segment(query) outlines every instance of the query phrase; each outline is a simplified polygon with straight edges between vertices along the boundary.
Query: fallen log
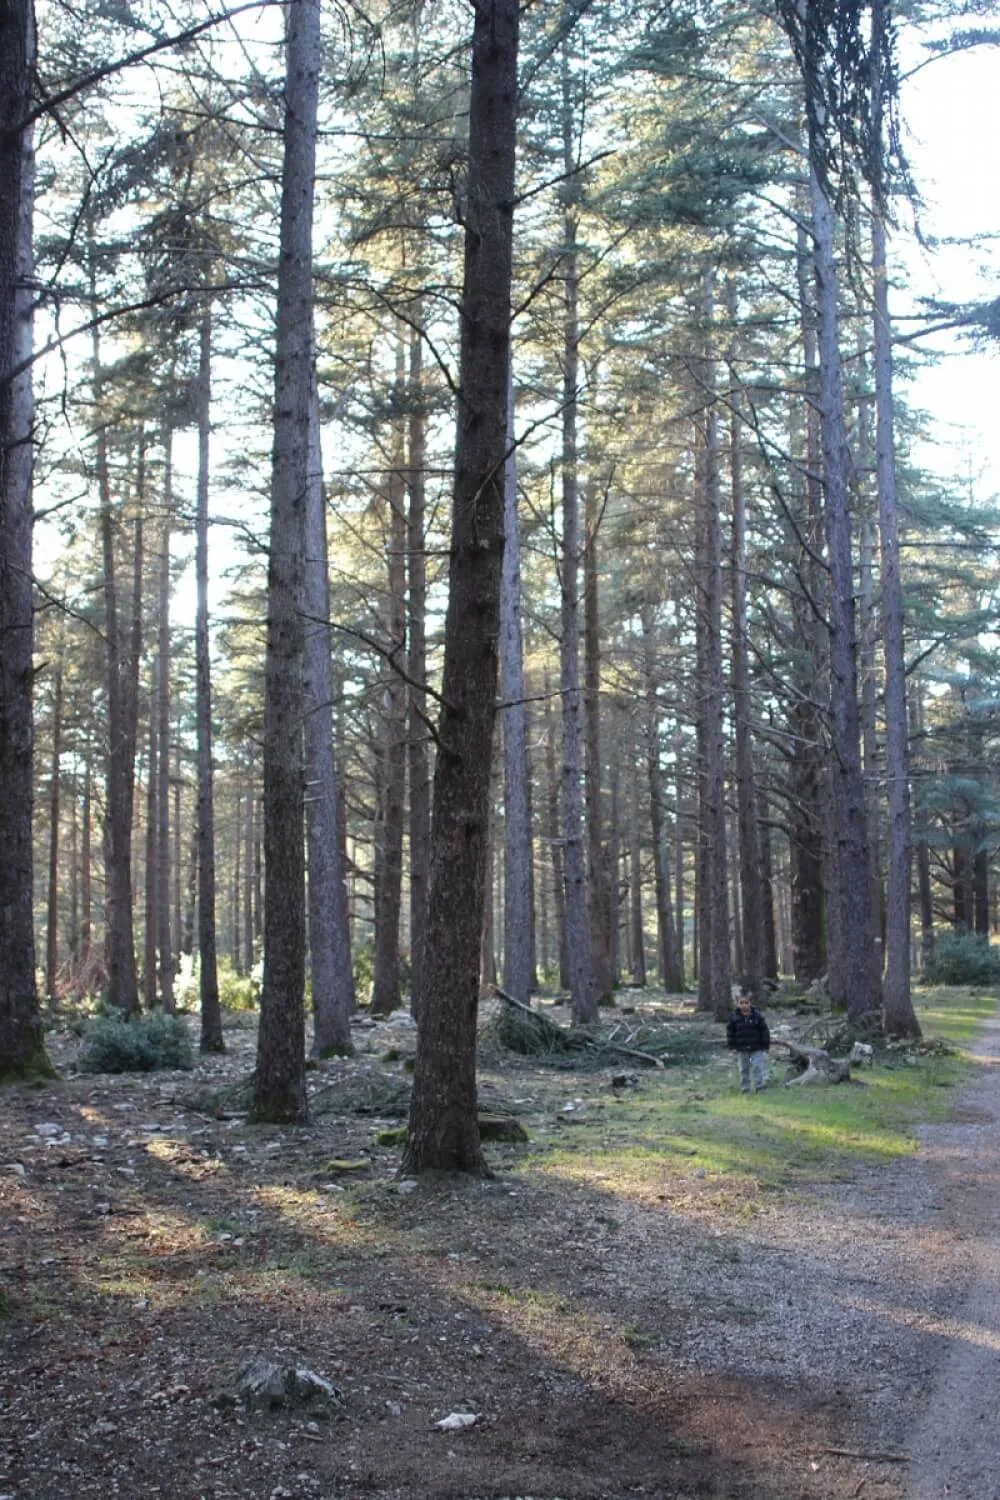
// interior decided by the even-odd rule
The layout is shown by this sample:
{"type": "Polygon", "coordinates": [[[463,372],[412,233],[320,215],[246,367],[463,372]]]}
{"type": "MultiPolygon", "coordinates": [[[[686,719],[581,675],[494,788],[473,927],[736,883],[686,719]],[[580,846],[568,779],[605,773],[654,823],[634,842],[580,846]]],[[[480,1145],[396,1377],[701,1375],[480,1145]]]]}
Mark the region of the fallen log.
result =
{"type": "Polygon", "coordinates": [[[787,1080],[785,1086],[823,1084],[835,1084],[843,1082],[852,1082],[849,1059],[835,1059],[824,1049],[805,1046],[779,1038],[772,1038],[772,1044],[787,1047],[791,1057],[803,1069],[797,1076],[787,1080]]]}

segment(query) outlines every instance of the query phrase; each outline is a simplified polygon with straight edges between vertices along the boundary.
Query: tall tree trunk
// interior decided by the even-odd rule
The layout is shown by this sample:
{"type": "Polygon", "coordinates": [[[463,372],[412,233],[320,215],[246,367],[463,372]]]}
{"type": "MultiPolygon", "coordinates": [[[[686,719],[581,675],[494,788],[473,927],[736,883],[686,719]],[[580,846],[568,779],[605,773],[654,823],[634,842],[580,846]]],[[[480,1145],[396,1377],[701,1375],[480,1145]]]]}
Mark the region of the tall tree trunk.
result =
{"type": "Polygon", "coordinates": [[[887,1034],[912,1037],[921,1035],[910,992],[911,821],[910,814],[908,725],[902,589],[901,585],[896,487],[892,384],[892,343],[889,316],[884,218],[877,209],[872,218],[875,323],[876,439],[879,504],[883,632],[885,667],[886,771],[889,818],[886,902],[886,965],[883,989],[883,1021],[887,1034]]]}
{"type": "Polygon", "coordinates": [[[507,449],[504,474],[504,550],[501,603],[500,664],[504,758],[504,910],[503,985],[508,994],[527,1004],[532,976],[531,840],[528,797],[529,777],[522,655],[521,584],[512,372],[508,386],[507,449]]]}
{"type": "Polygon", "coordinates": [[[158,973],[160,998],[164,1012],[171,1013],[175,1010],[173,944],[171,915],[170,774],[171,691],[170,668],[172,648],[169,617],[171,591],[170,550],[172,497],[172,429],[168,426],[165,436],[164,507],[159,568],[157,739],[157,898],[156,926],[158,951],[158,973]]]}
{"type": "Polygon", "coordinates": [[[308,847],[308,911],[314,1050],[318,1057],[353,1054],[350,1020],[355,1000],[345,874],[340,838],[340,797],[334,752],[332,651],[326,514],[320,442],[318,393],[314,385],[310,397],[309,466],[306,578],[308,712],[305,721],[307,780],[306,819],[308,847]]]}
{"type": "Polygon", "coordinates": [[[387,597],[386,620],[389,653],[383,712],[382,787],[378,835],[380,842],[380,877],[376,890],[373,979],[371,1014],[385,1017],[401,1004],[400,961],[400,931],[407,747],[407,688],[394,663],[405,661],[406,600],[405,585],[407,546],[405,442],[403,419],[405,372],[405,351],[400,334],[398,341],[395,392],[396,423],[393,441],[393,463],[388,478],[387,597]]]}
{"type": "Polygon", "coordinates": [[[685,877],[684,844],[685,820],[683,812],[684,802],[683,765],[683,736],[679,723],[674,732],[675,779],[674,790],[675,811],[674,834],[674,885],[676,932],[675,948],[679,991],[686,988],[685,970],[685,877]]]}
{"type": "MultiPolygon", "coordinates": [[[[918,816],[918,831],[915,851],[916,855],[921,938],[920,949],[920,965],[922,973],[926,971],[933,959],[935,942],[933,905],[930,868],[930,855],[926,832],[918,816]]],[[[923,699],[918,678],[914,692],[909,697],[908,714],[910,721],[909,730],[912,743],[922,744],[924,729],[923,699]]]]}
{"type": "MultiPolygon", "coordinates": [[[[144,927],[143,1001],[148,1011],[157,1003],[157,932],[158,890],[157,861],[158,824],[157,805],[158,790],[156,705],[158,690],[155,685],[149,696],[148,772],[146,804],[144,927]]],[[[160,670],[158,661],[153,670],[157,679],[160,670]]]]}
{"type": "MultiPolygon", "coordinates": [[[[752,742],[748,655],[746,500],[743,477],[743,429],[742,396],[735,364],[731,366],[730,465],[733,509],[732,526],[732,675],[734,742],[736,782],[742,950],[741,979],[744,988],[760,1000],[764,974],[763,940],[763,913],[759,875],[758,813],[752,742]]],[[[728,312],[734,323],[738,312],[735,285],[728,283],[728,312]]]]}
{"type": "Polygon", "coordinates": [[[83,803],[81,821],[80,864],[80,927],[79,950],[81,962],[88,963],[91,955],[93,926],[92,921],[92,852],[93,808],[91,757],[88,753],[84,773],[83,803]]]}
{"type": "Polygon", "coordinates": [[[631,937],[631,971],[633,983],[644,989],[647,983],[642,892],[642,865],[640,779],[638,757],[633,757],[631,771],[629,871],[629,913],[631,937]]]}
{"type": "Polygon", "coordinates": [[[620,754],[620,726],[616,714],[611,721],[615,740],[610,758],[609,792],[610,800],[610,825],[606,864],[609,937],[609,953],[612,989],[617,989],[621,982],[622,965],[621,944],[621,879],[622,845],[621,828],[622,800],[620,754]]]}
{"type": "Polygon", "coordinates": [[[33,404],[31,373],[33,287],[32,228],[34,165],[32,132],[22,123],[29,116],[35,52],[33,12],[29,0],[10,0],[0,11],[0,641],[0,890],[0,1080],[51,1072],[44,1046],[36,989],[33,914],[32,573],[32,448],[33,404]]]}
{"type": "Polygon", "coordinates": [[[197,916],[201,1026],[200,1049],[204,1054],[224,1051],[216,950],[216,881],[211,674],[208,587],[208,525],[211,389],[212,314],[210,306],[206,308],[201,319],[198,394],[199,457],[196,516],[196,695],[197,733],[197,916]]]}
{"type": "Polygon", "coordinates": [[[461,326],[460,387],[439,745],[435,771],[427,926],[417,1051],[404,1169],[411,1172],[434,1168],[484,1173],[476,1104],[476,1027],[496,691],[504,515],[503,471],[507,442],[507,389],[510,354],[510,301],[516,131],[518,0],[481,0],[475,11],[472,48],[464,274],[461,326]]]}
{"type": "Polygon", "coordinates": [[[264,974],[252,1117],[281,1124],[302,1121],[308,1113],[305,1085],[305,932],[304,717],[306,706],[304,604],[308,491],[310,406],[314,375],[312,239],[320,52],[320,0],[290,0],[287,12],[280,245],[277,296],[276,357],[264,721],[264,853],[267,881],[264,921],[264,974]]]}
{"type": "Polygon", "coordinates": [[[713,311],[712,272],[706,272],[703,308],[707,352],[701,384],[707,404],[703,420],[696,502],[698,509],[696,577],[696,603],[698,714],[698,858],[699,975],[698,1008],[724,1020],[732,1005],[728,907],[723,736],[722,591],[718,415],[715,404],[715,371],[710,346],[713,311]]]}
{"type": "Polygon", "coordinates": [[[647,771],[650,803],[650,814],[657,920],[659,981],[666,992],[676,992],[680,987],[674,944],[675,929],[671,902],[669,856],[666,844],[665,817],[665,786],[660,754],[659,717],[656,692],[657,682],[652,605],[645,603],[641,609],[645,686],[647,771]]]}
{"type": "Polygon", "coordinates": [[[583,567],[584,571],[584,647],[585,675],[584,712],[588,897],[594,983],[599,997],[610,995],[614,987],[611,958],[610,879],[604,833],[601,754],[599,594],[598,585],[598,496],[596,486],[590,483],[585,490],[583,567]]]}
{"type": "Polygon", "coordinates": [[[59,922],[60,809],[63,696],[63,657],[65,646],[65,631],[63,623],[56,649],[57,658],[54,670],[49,800],[49,846],[46,939],[46,995],[55,998],[59,957],[59,922]]]}
{"type": "Polygon", "coordinates": [[[555,911],[556,937],[558,953],[558,985],[561,991],[569,991],[570,983],[566,912],[566,887],[564,869],[564,847],[559,814],[560,782],[556,767],[555,725],[550,703],[549,678],[546,669],[544,680],[545,757],[547,789],[547,824],[553,880],[553,903],[555,911]]]}
{"type": "Polygon", "coordinates": [[[796,539],[796,572],[800,586],[792,595],[792,618],[797,650],[794,657],[793,696],[789,714],[788,823],[790,854],[790,889],[789,922],[793,975],[799,982],[810,983],[825,974],[827,966],[826,894],[824,884],[823,776],[824,734],[819,695],[828,678],[825,631],[820,618],[827,591],[821,568],[822,536],[821,443],[819,426],[818,350],[811,256],[806,229],[799,227],[796,260],[803,359],[806,389],[804,447],[804,537],[796,539]]]}
{"type": "Polygon", "coordinates": [[[819,345],[820,405],[823,456],[824,524],[830,579],[830,699],[832,806],[836,843],[836,897],[842,941],[837,944],[838,962],[830,964],[830,992],[833,1003],[846,1009],[853,1020],[881,1008],[881,987],[874,946],[869,853],[860,752],[860,728],[857,683],[855,610],[848,481],[850,462],[845,426],[831,204],[814,164],[810,166],[819,345]]]}
{"type": "Polygon", "coordinates": [[[562,795],[563,861],[566,896],[566,927],[572,1014],[575,1025],[594,1023],[598,1013],[598,996],[594,974],[584,838],[584,813],[582,791],[583,704],[580,683],[579,646],[580,639],[579,596],[580,543],[577,436],[579,361],[579,338],[575,194],[575,136],[571,97],[568,50],[564,43],[562,65],[563,95],[563,153],[567,182],[562,255],[564,284],[562,442],[562,546],[560,676],[562,711],[562,795]]]}
{"type": "MultiPolygon", "coordinates": [[[[105,828],[104,833],[106,876],[106,940],[108,979],[107,1001],[129,1016],[139,1010],[133,926],[131,851],[133,810],[134,759],[128,721],[128,669],[122,645],[107,430],[102,410],[103,384],[98,334],[96,326],[92,335],[94,398],[97,411],[96,453],[100,499],[100,517],[104,587],[108,733],[105,828]]],[[[97,307],[97,291],[92,279],[91,303],[97,307]]]]}
{"type": "Polygon", "coordinates": [[[410,401],[408,448],[407,570],[408,574],[408,666],[409,686],[408,735],[411,991],[411,1006],[416,1020],[417,998],[421,992],[426,910],[431,807],[426,694],[426,560],[425,556],[426,466],[426,422],[423,368],[423,332],[418,326],[411,331],[409,375],[410,401]]]}
{"type": "Polygon", "coordinates": [[[244,875],[243,902],[243,971],[249,975],[254,968],[255,954],[255,938],[258,934],[256,924],[259,919],[259,909],[255,901],[256,880],[255,875],[255,795],[252,760],[246,770],[243,837],[244,875]]]}
{"type": "Polygon", "coordinates": [[[763,922],[763,961],[765,978],[776,981],[779,973],[778,950],[776,934],[776,925],[770,813],[767,806],[766,793],[762,793],[762,798],[759,809],[762,814],[758,821],[759,838],[759,873],[763,922]]]}

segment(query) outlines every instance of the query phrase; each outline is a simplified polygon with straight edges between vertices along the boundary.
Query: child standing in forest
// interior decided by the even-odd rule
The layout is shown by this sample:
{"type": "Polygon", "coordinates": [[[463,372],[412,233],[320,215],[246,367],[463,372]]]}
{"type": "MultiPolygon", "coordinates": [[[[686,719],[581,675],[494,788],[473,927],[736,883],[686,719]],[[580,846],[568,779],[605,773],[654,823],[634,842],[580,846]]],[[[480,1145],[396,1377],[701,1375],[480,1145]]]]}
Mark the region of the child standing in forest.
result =
{"type": "Polygon", "coordinates": [[[739,1065],[740,1090],[744,1093],[749,1093],[752,1085],[755,1093],[765,1089],[765,1056],[770,1047],[769,1029],[764,1015],[755,1008],[750,992],[744,986],[738,993],[735,1009],[730,1013],[727,1024],[727,1042],[729,1049],[736,1051],[739,1065]]]}

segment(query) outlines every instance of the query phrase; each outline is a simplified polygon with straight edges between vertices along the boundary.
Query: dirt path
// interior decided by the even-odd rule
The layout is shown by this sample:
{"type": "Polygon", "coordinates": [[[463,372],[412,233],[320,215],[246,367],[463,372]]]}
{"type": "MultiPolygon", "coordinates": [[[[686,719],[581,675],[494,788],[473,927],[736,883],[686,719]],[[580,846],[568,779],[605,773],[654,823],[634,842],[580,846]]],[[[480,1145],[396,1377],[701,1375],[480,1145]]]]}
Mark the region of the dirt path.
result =
{"type": "Polygon", "coordinates": [[[910,1454],[908,1500],[997,1500],[1000,1495],[997,1424],[1000,1407],[1000,1122],[1000,1016],[988,1023],[974,1051],[982,1070],[963,1092],[951,1123],[922,1128],[920,1165],[932,1190],[931,1212],[940,1213],[954,1243],[952,1262],[941,1267],[941,1274],[952,1273],[962,1290],[954,1301],[952,1315],[940,1330],[943,1340],[925,1409],[908,1444],[910,1454]]]}
{"type": "MultiPolygon", "coordinates": [[[[859,1154],[836,1182],[802,1179],[794,1190],[698,1167],[689,1157],[709,1104],[694,1073],[687,1087],[688,1132],[659,1144],[637,1170],[627,1151],[575,1171],[574,1124],[640,1133],[655,1080],[618,1099],[607,1075],[558,1072],[515,1059],[483,1080],[484,1097],[516,1103],[534,1140],[560,1146],[557,1171],[523,1163],[517,1147],[496,1148],[498,1177],[490,1183],[399,1183],[397,1149],[375,1142],[389,1096],[372,1116],[372,1088],[401,1082],[407,1028],[358,1029],[359,1058],[310,1073],[314,1122],[292,1133],[249,1127],[236,1108],[208,1109],[205,1093],[246,1077],[254,1057],[253,1031],[232,1029],[225,1059],[200,1060],[195,1075],[78,1076],[72,1035],[58,1039],[63,1081],[49,1089],[0,1091],[0,1500],[512,1500],[942,1500],[1000,1500],[994,1436],[1000,1393],[1000,1016],[975,1050],[982,1069],[954,1101],[949,1124],[925,1128],[920,1152],[887,1160],[859,1154]],[[342,1393],[332,1410],[250,1411],[222,1399],[243,1362],[256,1355],[313,1369],[342,1393]],[[455,1410],[476,1415],[475,1426],[451,1435],[434,1425],[455,1410]]],[[[725,1145],[736,1162],[774,1112],[775,1092],[737,1101],[725,1145]]],[[[703,1066],[731,1076],[731,1064],[720,1046],[703,1066]]],[[[808,1148],[806,1128],[788,1135],[783,1153],[808,1148]]]]}

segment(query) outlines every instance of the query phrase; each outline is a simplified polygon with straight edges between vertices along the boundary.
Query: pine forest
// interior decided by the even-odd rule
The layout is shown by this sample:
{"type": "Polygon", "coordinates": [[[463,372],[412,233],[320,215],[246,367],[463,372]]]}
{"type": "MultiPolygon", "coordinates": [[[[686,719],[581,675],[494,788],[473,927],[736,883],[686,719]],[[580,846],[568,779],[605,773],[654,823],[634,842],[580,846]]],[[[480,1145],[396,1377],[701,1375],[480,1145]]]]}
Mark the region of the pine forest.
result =
{"type": "Polygon", "coordinates": [[[406,0],[168,5],[8,0],[0,25],[0,1075],[45,1074],[47,1008],[85,1001],[123,1017],[195,1012],[202,1053],[222,1052],[227,1008],[259,1007],[253,1117],[282,1124],[307,1118],[306,1060],[351,1052],[353,1016],[413,1012],[418,1039],[404,1168],[484,1172],[475,1107],[478,997],[566,996],[573,1025],[590,1026],[617,992],[656,986],[722,1021],[738,984],[763,998],[787,982],[820,989],[851,1022],[893,1038],[919,1037],[912,986],[949,955],[988,955],[998,925],[995,498],[918,462],[933,431],[916,395],[930,332],[947,324],[986,347],[997,334],[996,305],[927,303],[897,323],[904,251],[921,237],[920,177],[900,107],[902,78],[953,48],[992,43],[975,10],[890,8],[884,0],[690,0],[641,6],[618,0],[406,0]]]}

